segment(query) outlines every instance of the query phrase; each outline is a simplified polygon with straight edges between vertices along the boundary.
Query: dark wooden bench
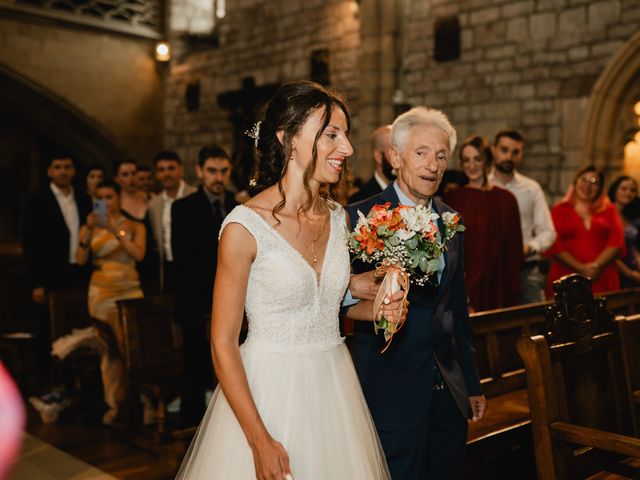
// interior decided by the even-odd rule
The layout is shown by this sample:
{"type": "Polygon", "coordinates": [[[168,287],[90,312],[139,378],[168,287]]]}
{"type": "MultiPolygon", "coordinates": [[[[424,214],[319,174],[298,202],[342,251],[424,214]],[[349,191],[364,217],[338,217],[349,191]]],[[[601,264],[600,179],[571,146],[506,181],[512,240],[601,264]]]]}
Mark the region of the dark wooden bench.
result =
{"type": "Polygon", "coordinates": [[[171,432],[166,421],[166,404],[178,395],[182,374],[182,345],[179,327],[174,318],[174,305],[171,296],[159,295],[139,299],[117,301],[124,340],[123,353],[125,358],[127,391],[126,422],[130,440],[144,448],[157,453],[164,453],[162,449],[157,450],[156,446],[170,439],[171,432]],[[140,394],[147,395],[155,404],[156,427],[153,442],[149,442],[148,436],[143,431],[140,394]]]}
{"type": "Polygon", "coordinates": [[[625,316],[620,315],[615,318],[622,345],[626,391],[627,397],[631,408],[634,436],[640,437],[640,314],[625,316]]]}
{"type": "MultiPolygon", "coordinates": [[[[101,388],[100,360],[98,351],[94,348],[81,346],[64,358],[62,365],[55,360],[52,364],[52,385],[58,385],[64,382],[69,387],[68,372],[73,372],[73,388],[75,392],[84,403],[84,407],[90,408],[101,388]]],[[[71,334],[74,329],[82,329],[96,325],[89,314],[87,302],[87,288],[78,287],[52,290],[48,295],[49,301],[51,336],[52,342],[63,336],[71,334]]]]}
{"type": "MultiPolygon", "coordinates": [[[[471,321],[475,334],[478,366],[484,393],[488,401],[488,408],[484,419],[479,422],[470,422],[467,443],[467,464],[476,466],[494,461],[496,465],[508,463],[507,457],[519,456],[522,450],[532,450],[531,427],[524,366],[516,348],[518,339],[522,336],[528,336],[544,332],[547,324],[547,313],[555,303],[551,301],[537,303],[482,312],[471,314],[471,321]]],[[[608,310],[617,314],[627,314],[640,311],[640,289],[627,289],[603,294],[608,310]]]]}
{"type": "Polygon", "coordinates": [[[633,432],[630,402],[626,392],[621,336],[615,325],[602,297],[592,298],[589,279],[575,275],[563,278],[562,284],[553,285],[556,292],[556,304],[549,312],[549,322],[544,334],[523,337],[518,340],[518,350],[525,366],[538,478],[544,480],[586,478],[597,474],[601,479],[608,475],[622,475],[626,478],[640,478],[640,470],[627,461],[626,457],[640,458],[640,439],[630,436],[633,432]]]}

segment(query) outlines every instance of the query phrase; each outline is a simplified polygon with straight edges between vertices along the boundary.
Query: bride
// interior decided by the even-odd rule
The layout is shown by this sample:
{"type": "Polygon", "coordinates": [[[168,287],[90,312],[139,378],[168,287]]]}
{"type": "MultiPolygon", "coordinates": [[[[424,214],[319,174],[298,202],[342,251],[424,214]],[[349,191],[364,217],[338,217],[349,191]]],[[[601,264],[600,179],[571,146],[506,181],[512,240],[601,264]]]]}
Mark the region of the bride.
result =
{"type": "MultiPolygon", "coordinates": [[[[219,385],[178,474],[179,479],[368,479],[389,479],[389,475],[383,453],[348,351],[339,333],[338,311],[350,278],[345,211],[321,191],[324,185],[336,186],[343,180],[346,159],[354,152],[348,139],[350,121],[347,107],[339,97],[313,82],[295,82],[282,85],[271,101],[256,133],[259,156],[257,180],[264,190],[242,206],[235,207],[222,224],[213,306],[212,352],[219,385]],[[250,328],[244,345],[237,346],[244,309],[250,328]]],[[[350,310],[350,317],[371,321],[372,303],[362,302],[350,310]]],[[[399,302],[394,301],[384,307],[386,316],[396,320],[399,302]]]]}

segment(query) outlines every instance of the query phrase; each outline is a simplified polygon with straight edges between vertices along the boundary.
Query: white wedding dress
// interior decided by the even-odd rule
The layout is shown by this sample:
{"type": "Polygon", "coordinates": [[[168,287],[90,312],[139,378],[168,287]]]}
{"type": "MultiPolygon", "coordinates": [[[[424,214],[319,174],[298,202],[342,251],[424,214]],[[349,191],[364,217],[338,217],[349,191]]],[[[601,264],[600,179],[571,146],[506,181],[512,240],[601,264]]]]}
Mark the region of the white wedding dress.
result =
{"type": "MultiPolygon", "coordinates": [[[[349,257],[346,244],[346,227],[344,210],[338,205],[330,212],[330,232],[322,271],[319,278],[309,263],[258,213],[246,206],[237,206],[224,220],[221,231],[230,223],[242,224],[256,240],[257,254],[250,271],[245,306],[249,327],[247,339],[240,349],[251,392],[266,427],[272,437],[283,444],[289,455],[294,480],[373,480],[390,478],[382,450],[348,351],[339,333],[338,311],[349,280],[349,257]]],[[[243,432],[220,387],[218,386],[178,474],[179,479],[243,480],[256,479],[252,453],[243,432]]]]}

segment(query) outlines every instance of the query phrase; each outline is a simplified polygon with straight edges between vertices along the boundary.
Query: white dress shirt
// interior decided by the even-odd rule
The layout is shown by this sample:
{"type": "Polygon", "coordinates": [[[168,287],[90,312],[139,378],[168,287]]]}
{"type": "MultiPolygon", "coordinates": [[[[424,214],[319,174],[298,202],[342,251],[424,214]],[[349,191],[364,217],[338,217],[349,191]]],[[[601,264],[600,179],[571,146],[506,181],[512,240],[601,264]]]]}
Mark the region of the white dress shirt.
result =
{"type": "Polygon", "coordinates": [[[164,258],[168,261],[173,261],[173,258],[171,246],[171,207],[173,202],[178,198],[182,198],[185,185],[184,181],[181,180],[177,193],[175,197],[170,197],[164,189],[161,194],[163,203],[162,212],[162,218],[164,258]]]}
{"type": "Polygon", "coordinates": [[[50,187],[55,197],[63,216],[65,222],[69,231],[69,264],[76,264],[76,252],[78,247],[80,222],[78,210],[74,195],[73,189],[71,188],[70,193],[66,195],[52,182],[50,187]]]}
{"type": "Polygon", "coordinates": [[[388,187],[389,183],[386,179],[381,176],[377,171],[374,171],[374,178],[382,190],[384,190],[388,187]]]}
{"type": "Polygon", "coordinates": [[[545,196],[539,184],[534,180],[521,174],[516,171],[509,182],[503,184],[492,172],[489,177],[489,181],[511,192],[516,198],[519,210],[524,245],[528,245],[534,252],[542,252],[551,247],[557,236],[545,196]]]}

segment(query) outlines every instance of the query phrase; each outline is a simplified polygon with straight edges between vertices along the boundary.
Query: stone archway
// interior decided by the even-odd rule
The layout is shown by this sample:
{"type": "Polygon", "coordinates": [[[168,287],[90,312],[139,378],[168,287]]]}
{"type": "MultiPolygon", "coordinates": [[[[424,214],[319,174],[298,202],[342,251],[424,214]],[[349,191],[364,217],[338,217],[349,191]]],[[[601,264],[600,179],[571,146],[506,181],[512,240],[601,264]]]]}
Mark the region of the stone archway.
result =
{"type": "Polygon", "coordinates": [[[71,153],[77,161],[76,188],[84,188],[83,179],[87,166],[94,164],[102,165],[108,173],[115,159],[123,158],[124,153],[106,131],[86,115],[64,100],[0,62],[0,104],[2,108],[0,119],[0,246],[4,244],[17,245],[20,239],[26,198],[29,192],[38,189],[46,182],[44,162],[51,148],[63,148],[71,153]]]}
{"type": "Polygon", "coordinates": [[[37,132],[56,143],[67,147],[80,161],[90,164],[101,164],[109,170],[115,159],[123,158],[124,153],[109,133],[85,114],[64,100],[0,62],[0,103],[3,107],[3,115],[13,116],[37,132]]]}
{"type": "Polygon", "coordinates": [[[640,32],[637,32],[623,45],[601,74],[592,90],[583,126],[584,159],[603,167],[611,171],[619,171],[623,170],[624,147],[633,137],[638,128],[637,119],[632,108],[640,99],[640,32]]]}

